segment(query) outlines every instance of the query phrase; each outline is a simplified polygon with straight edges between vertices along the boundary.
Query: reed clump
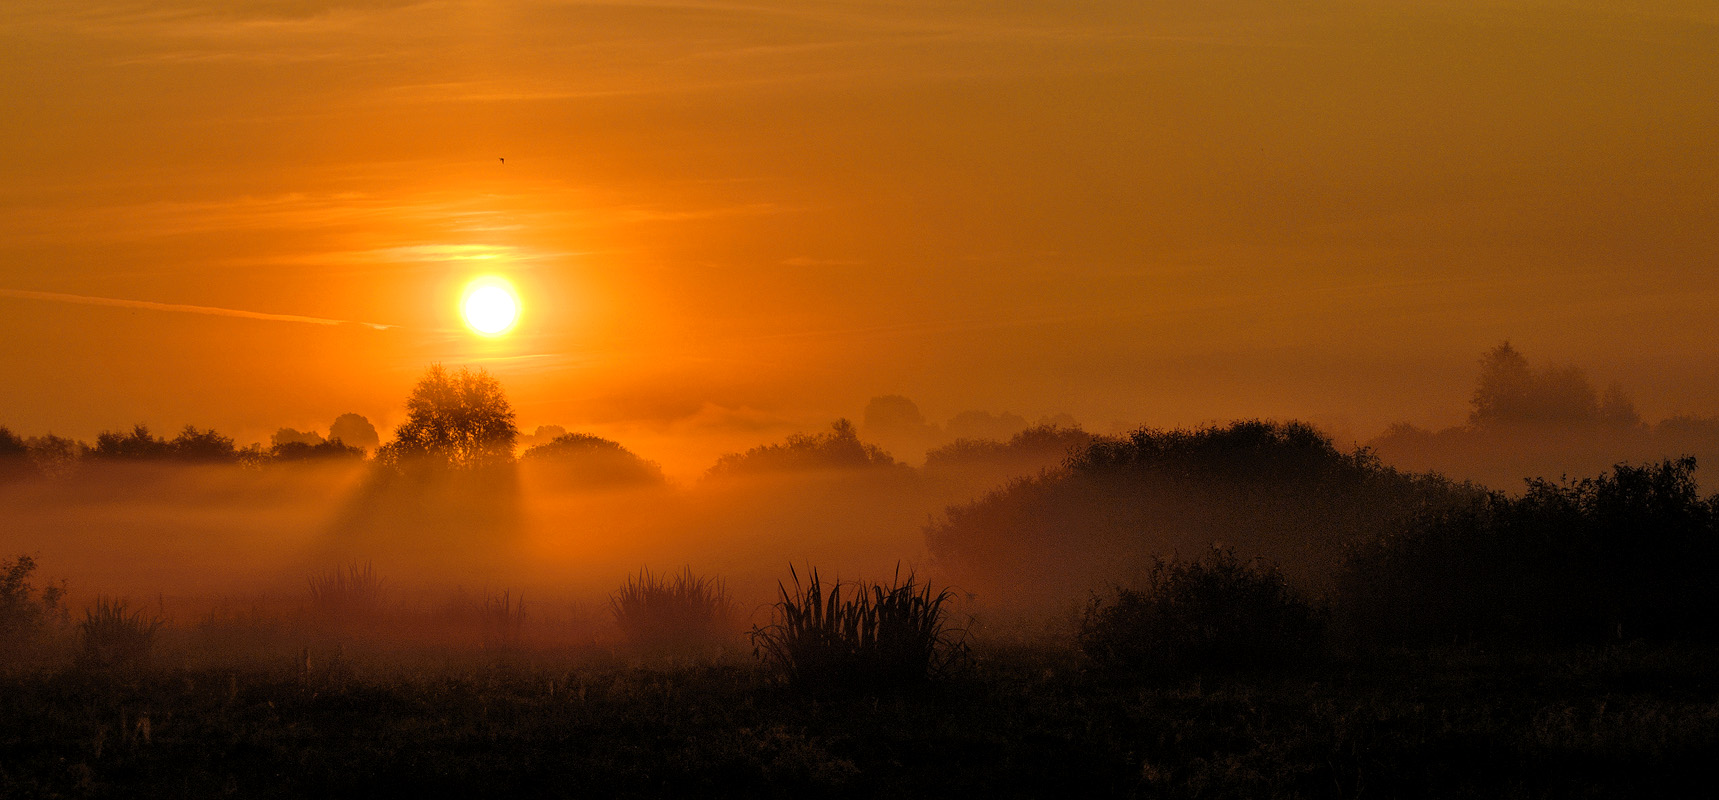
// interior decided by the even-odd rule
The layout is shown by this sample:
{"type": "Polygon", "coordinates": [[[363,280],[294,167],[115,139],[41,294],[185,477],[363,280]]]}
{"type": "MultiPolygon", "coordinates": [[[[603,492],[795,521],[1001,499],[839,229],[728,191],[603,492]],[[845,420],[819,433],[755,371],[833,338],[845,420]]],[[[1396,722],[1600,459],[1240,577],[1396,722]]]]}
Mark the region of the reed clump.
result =
{"type": "Polygon", "coordinates": [[[147,616],[141,611],[131,611],[126,600],[99,596],[94,606],[86,610],[85,618],[78,626],[80,648],[78,658],[80,666],[102,669],[129,669],[147,666],[153,653],[156,636],[163,623],[158,617],[147,616]]]}
{"type": "Polygon", "coordinates": [[[384,581],[369,562],[361,565],[356,564],[348,565],[344,570],[337,568],[308,578],[312,611],[319,620],[326,623],[344,624],[376,618],[382,610],[385,592],[384,581]]]}
{"type": "Polygon", "coordinates": [[[719,578],[698,575],[687,567],[672,576],[656,575],[647,568],[627,578],[625,582],[610,598],[611,610],[623,638],[637,651],[652,655],[690,655],[719,648],[731,633],[733,610],[725,583],[719,578]]]}
{"type": "Polygon", "coordinates": [[[815,690],[866,690],[922,684],[946,674],[966,659],[965,631],[947,625],[948,606],[955,594],[949,589],[934,592],[930,585],[919,582],[911,571],[904,580],[898,570],[889,585],[835,582],[826,589],[814,567],[803,584],[796,570],[790,566],[793,588],[779,582],[779,600],[773,604],[773,622],[750,631],[755,654],[793,687],[815,690]]]}

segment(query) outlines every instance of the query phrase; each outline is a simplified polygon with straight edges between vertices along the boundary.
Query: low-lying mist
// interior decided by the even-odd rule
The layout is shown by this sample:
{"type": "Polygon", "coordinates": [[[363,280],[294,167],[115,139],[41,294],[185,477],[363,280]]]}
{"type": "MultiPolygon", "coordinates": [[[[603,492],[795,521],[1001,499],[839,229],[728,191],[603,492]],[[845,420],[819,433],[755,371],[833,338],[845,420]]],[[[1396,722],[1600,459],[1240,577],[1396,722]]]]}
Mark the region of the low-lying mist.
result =
{"type": "MultiPolygon", "coordinates": [[[[552,460],[530,459],[482,473],[397,474],[367,460],[341,459],[253,467],[139,463],[83,463],[74,474],[0,484],[0,553],[33,555],[39,581],[64,581],[73,615],[102,596],[115,596],[177,625],[214,624],[236,617],[281,622],[313,613],[313,581],[360,565],[372,568],[395,626],[443,627],[449,644],[479,645],[477,632],[434,620],[437,610],[475,609],[505,594],[511,604],[523,601],[528,628],[544,642],[598,640],[610,635],[609,596],[644,568],[660,574],[686,569],[722,581],[736,611],[736,630],[758,621],[792,566],[847,580],[885,580],[899,570],[936,578],[922,531],[931,518],[1023,469],[1053,466],[1061,456],[928,471],[882,462],[874,466],[737,469],[682,487],[662,481],[591,480],[552,460]]],[[[439,635],[426,630],[411,636],[433,640],[439,635]]]]}

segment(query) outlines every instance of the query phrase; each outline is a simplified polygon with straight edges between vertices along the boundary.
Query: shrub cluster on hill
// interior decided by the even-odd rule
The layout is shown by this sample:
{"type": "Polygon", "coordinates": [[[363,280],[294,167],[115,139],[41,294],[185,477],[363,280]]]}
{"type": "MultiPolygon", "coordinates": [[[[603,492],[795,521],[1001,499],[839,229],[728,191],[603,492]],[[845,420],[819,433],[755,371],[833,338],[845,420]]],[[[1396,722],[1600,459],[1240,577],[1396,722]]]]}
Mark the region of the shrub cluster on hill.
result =
{"type": "Polygon", "coordinates": [[[1275,561],[1300,581],[1318,586],[1337,574],[1345,548],[1424,507],[1443,505],[1474,491],[1433,476],[1404,474],[1384,466],[1367,451],[1340,452],[1327,437],[1305,424],[1250,421],[1190,430],[1141,429],[1125,437],[1097,439],[1069,459],[1067,469],[1021,479],[965,505],[951,507],[926,529],[928,547],[959,582],[1001,601],[1041,601],[1080,595],[1093,585],[1123,582],[1151,568],[1154,555],[1203,551],[1215,541],[1275,561]]]}
{"type": "Polygon", "coordinates": [[[1400,527],[1357,546],[1350,557],[1339,592],[1346,622],[1364,639],[1443,642],[1462,637],[1593,641],[1625,637],[1715,636],[1719,629],[1719,494],[1702,499],[1694,482],[1695,459],[1685,458],[1641,466],[1618,465],[1607,475],[1574,481],[1533,480],[1521,498],[1493,492],[1459,505],[1428,509],[1400,527]]]}

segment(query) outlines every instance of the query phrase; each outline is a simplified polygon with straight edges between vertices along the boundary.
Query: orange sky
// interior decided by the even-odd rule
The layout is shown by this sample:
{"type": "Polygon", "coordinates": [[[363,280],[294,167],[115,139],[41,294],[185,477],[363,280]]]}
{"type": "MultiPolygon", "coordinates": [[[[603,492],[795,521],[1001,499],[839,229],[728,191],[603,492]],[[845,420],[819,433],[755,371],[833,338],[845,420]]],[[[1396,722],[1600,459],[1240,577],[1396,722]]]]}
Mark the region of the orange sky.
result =
{"type": "Polygon", "coordinates": [[[1622,381],[1647,416],[1719,412],[1719,146],[1719,12],[1708,2],[1078,3],[386,2],[10,0],[0,15],[0,425],[84,437],[141,421],[165,431],[193,422],[257,442],[281,426],[318,427],[351,410],[389,427],[428,362],[482,365],[504,380],[526,429],[547,423],[609,435],[678,471],[702,469],[718,454],[860,413],[869,396],[904,393],[937,422],[965,409],[1072,414],[1095,429],[1260,416],[1307,418],[1362,439],[1396,419],[1443,426],[1461,421],[1479,353],[1507,337],[1534,360],[1583,364],[1597,384],[1622,381]],[[517,332],[495,341],[471,335],[455,316],[460,286],[486,272],[505,274],[526,293],[517,332]]]}

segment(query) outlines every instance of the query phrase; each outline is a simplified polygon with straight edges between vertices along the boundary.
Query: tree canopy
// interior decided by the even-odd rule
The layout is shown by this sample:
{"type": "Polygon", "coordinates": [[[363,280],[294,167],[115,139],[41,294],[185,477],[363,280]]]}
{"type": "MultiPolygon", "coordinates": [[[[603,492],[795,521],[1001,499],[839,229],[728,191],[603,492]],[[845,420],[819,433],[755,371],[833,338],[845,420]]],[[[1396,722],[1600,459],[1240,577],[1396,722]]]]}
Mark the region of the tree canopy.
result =
{"type": "Polygon", "coordinates": [[[513,412],[499,381],[481,368],[450,371],[437,364],[431,366],[413,389],[407,401],[408,419],[395,430],[395,439],[378,450],[379,461],[399,468],[407,465],[458,470],[476,470],[511,463],[518,433],[513,412]]]}

